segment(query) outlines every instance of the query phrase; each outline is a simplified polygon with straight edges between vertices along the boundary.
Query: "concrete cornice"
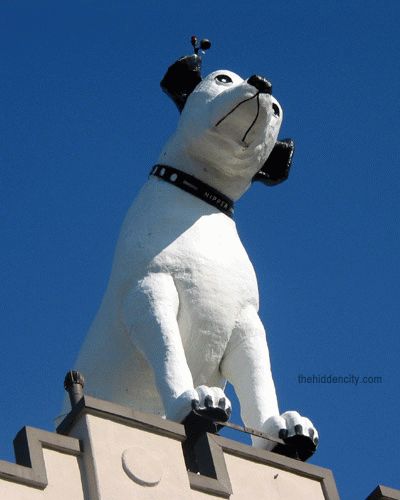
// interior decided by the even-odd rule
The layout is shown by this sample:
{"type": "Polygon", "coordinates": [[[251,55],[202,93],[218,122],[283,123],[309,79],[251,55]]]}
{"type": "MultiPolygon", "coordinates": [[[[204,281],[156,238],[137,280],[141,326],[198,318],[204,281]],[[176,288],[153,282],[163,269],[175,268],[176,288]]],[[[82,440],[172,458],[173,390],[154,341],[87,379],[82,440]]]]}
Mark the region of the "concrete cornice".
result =
{"type": "Polygon", "coordinates": [[[309,464],[264,450],[259,449],[216,435],[205,433],[195,439],[186,437],[184,426],[180,424],[166,420],[158,416],[140,412],[127,407],[101,400],[85,395],[74,407],[58,427],[56,432],[67,435],[82,415],[88,414],[176,439],[180,441],[185,441],[184,446],[185,459],[188,467],[190,484],[193,489],[216,495],[229,499],[232,489],[224,457],[225,453],[274,467],[319,482],[327,500],[339,500],[338,494],[332,472],[328,469],[309,464]],[[197,469],[191,468],[195,462],[197,469]]]}
{"type": "Polygon", "coordinates": [[[81,455],[81,446],[79,440],[68,436],[64,436],[30,427],[24,427],[19,431],[14,440],[14,445],[16,464],[4,461],[0,461],[0,478],[41,489],[45,489],[48,484],[46,469],[43,452],[43,448],[46,448],[72,455],[77,456],[81,455]]]}
{"type": "Polygon", "coordinates": [[[140,412],[128,407],[91,397],[85,395],[72,409],[56,429],[57,433],[67,435],[73,426],[82,415],[87,414],[93,415],[126,425],[144,429],[157,434],[173,438],[182,441],[186,439],[184,426],[178,423],[167,420],[155,415],[140,412]]]}
{"type": "Polygon", "coordinates": [[[379,485],[367,498],[366,500],[400,500],[400,491],[385,486],[379,485]]]}
{"type": "MultiPolygon", "coordinates": [[[[86,396],[76,400],[71,411],[57,428],[57,434],[25,426],[17,435],[14,441],[16,464],[0,460],[0,497],[12,500],[34,500],[44,498],[60,500],[73,498],[79,500],[109,498],[147,498],[148,488],[154,488],[154,498],[189,498],[192,494],[214,498],[266,498],[267,493],[277,498],[314,498],[320,500],[340,500],[332,473],[329,469],[310,464],[269,451],[259,449],[197,428],[182,425],[151,414],[146,414],[127,407],[86,396]]],[[[379,485],[366,500],[400,500],[400,491],[379,485]]]]}
{"type": "Polygon", "coordinates": [[[215,435],[211,437],[220,447],[221,451],[248,460],[272,466],[291,473],[314,480],[319,482],[326,498],[330,500],[340,500],[333,475],[330,469],[325,468],[309,464],[268,451],[255,448],[220,436],[215,435]]]}

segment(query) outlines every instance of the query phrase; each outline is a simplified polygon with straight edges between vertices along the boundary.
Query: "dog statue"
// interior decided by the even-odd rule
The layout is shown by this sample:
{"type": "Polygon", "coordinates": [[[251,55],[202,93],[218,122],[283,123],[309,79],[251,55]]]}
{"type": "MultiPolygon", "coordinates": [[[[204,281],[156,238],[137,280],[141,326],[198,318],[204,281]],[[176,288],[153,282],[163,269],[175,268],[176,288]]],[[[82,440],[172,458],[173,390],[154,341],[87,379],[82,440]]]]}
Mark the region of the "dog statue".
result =
{"type": "MultiPolygon", "coordinates": [[[[257,282],[253,267],[238,235],[233,217],[233,205],[257,179],[271,186],[287,179],[293,150],[293,141],[277,141],[283,115],[281,106],[273,96],[270,82],[256,74],[245,80],[231,71],[219,70],[201,78],[199,47],[206,49],[210,42],[193,40],[195,53],[180,59],[169,68],[161,83],[163,90],[173,99],[181,113],[178,127],[161,152],[157,164],[127,214],[118,241],[107,291],[76,362],[76,368],[85,375],[87,392],[97,397],[159,415],[181,423],[194,407],[201,413],[220,419],[229,419],[231,404],[223,391],[227,380],[233,385],[240,402],[242,419],[245,425],[284,439],[303,435],[315,444],[319,437],[310,420],[292,411],[280,415],[270,365],[265,331],[258,315],[259,302],[257,282]]],[[[253,445],[266,448],[265,440],[253,436],[253,445]]]]}

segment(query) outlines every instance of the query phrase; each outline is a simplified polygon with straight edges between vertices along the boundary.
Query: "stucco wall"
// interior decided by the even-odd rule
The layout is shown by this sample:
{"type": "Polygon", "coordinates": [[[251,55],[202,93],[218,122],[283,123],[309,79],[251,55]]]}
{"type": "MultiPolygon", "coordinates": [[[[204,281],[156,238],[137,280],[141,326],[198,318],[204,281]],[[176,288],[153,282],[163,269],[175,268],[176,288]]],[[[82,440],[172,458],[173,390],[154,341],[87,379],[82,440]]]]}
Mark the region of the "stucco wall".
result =
{"type": "MultiPolygon", "coordinates": [[[[122,500],[134,498],[158,500],[228,498],[235,500],[247,500],[251,498],[270,500],[335,500],[339,498],[332,474],[329,470],[284,457],[211,434],[188,438],[182,425],[93,398],[83,397],[59,427],[57,434],[25,427],[15,438],[16,464],[0,461],[0,498],[10,500],[122,500]]],[[[374,498],[400,498],[383,496],[377,489],[374,498]]]]}

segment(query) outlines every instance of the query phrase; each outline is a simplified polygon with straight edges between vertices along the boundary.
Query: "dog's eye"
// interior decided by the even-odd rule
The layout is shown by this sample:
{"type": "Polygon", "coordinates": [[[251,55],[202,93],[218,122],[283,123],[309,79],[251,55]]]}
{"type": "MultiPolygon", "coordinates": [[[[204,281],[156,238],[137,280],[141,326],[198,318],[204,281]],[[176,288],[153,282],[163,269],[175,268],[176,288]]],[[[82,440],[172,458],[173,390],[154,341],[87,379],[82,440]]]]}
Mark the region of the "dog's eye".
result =
{"type": "Polygon", "coordinates": [[[222,74],[218,75],[215,78],[217,82],[228,84],[233,82],[231,78],[228,75],[222,74]]]}
{"type": "Polygon", "coordinates": [[[272,110],[273,108],[274,115],[279,117],[280,115],[280,110],[278,106],[276,105],[278,104],[273,103],[272,106],[272,110]]]}

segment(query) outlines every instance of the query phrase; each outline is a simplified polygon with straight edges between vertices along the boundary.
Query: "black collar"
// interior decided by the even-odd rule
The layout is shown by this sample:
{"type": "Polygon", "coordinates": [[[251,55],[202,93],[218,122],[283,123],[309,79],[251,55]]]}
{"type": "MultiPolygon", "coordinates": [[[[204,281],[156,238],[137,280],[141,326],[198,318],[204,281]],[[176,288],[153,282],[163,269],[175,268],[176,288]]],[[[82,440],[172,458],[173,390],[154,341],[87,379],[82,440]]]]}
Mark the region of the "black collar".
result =
{"type": "Polygon", "coordinates": [[[234,202],[223,194],[210,186],[191,175],[172,167],[164,165],[156,164],[149,174],[162,179],[167,182],[174,185],[213,206],[217,208],[229,217],[233,218],[234,206],[234,202]]]}

